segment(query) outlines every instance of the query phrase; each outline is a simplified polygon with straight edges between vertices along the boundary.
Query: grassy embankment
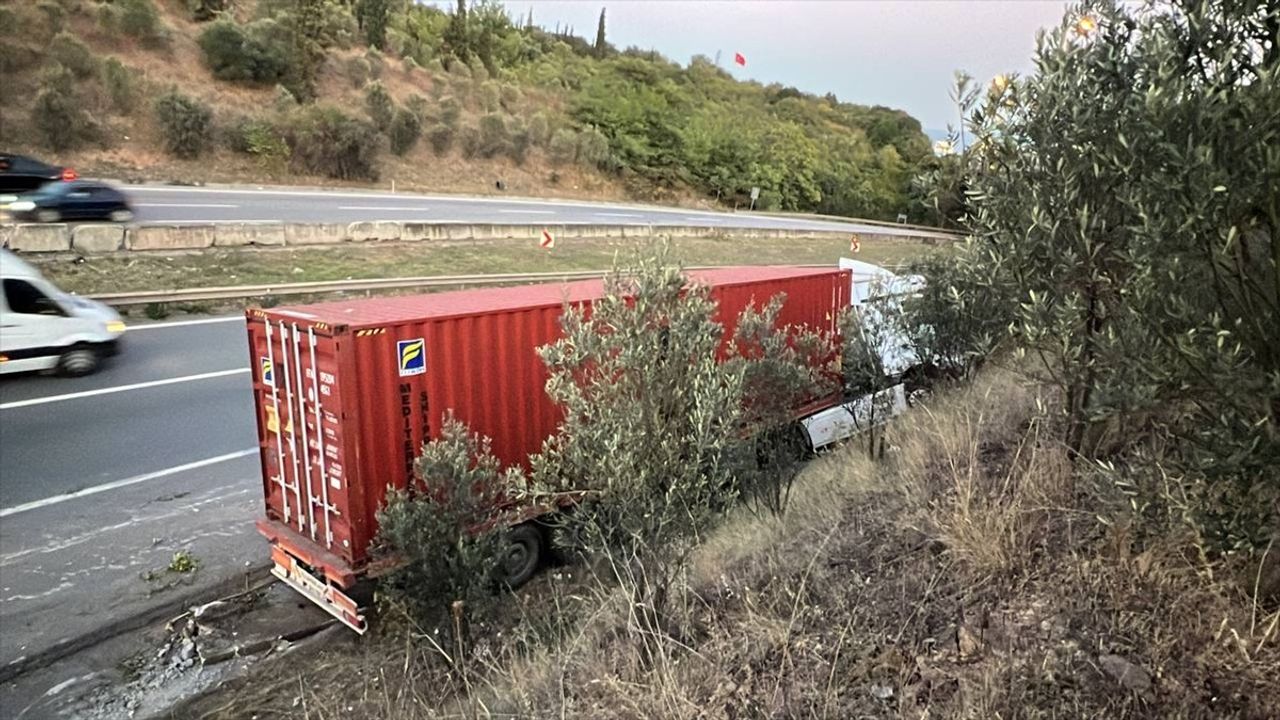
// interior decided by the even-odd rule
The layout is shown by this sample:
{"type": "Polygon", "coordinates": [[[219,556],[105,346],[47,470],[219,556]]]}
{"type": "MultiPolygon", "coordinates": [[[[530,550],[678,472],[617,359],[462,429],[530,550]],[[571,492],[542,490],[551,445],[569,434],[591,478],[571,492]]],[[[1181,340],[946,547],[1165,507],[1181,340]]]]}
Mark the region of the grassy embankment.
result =
{"type": "Polygon", "coordinates": [[[687,568],[667,635],[642,634],[622,592],[574,565],[551,569],[507,602],[507,613],[495,626],[473,628],[467,648],[438,648],[426,634],[381,620],[378,631],[280,661],[179,711],[180,717],[413,718],[438,717],[606,718],[865,717],[1280,717],[1279,611],[1265,602],[1261,575],[1207,560],[1189,534],[1138,538],[1127,531],[1128,502],[1067,458],[1048,392],[1005,370],[990,370],[970,387],[943,392],[891,429],[891,451],[883,462],[868,461],[864,447],[850,446],[813,462],[796,486],[790,511],[780,520],[739,512],[706,537],[687,568]]]}

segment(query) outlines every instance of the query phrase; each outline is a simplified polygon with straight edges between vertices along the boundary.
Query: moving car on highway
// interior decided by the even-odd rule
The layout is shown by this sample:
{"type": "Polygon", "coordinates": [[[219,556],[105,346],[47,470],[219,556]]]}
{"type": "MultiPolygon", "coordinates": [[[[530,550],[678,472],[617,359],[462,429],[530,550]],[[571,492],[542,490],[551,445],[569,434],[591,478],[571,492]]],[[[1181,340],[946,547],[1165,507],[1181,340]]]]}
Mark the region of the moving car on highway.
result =
{"type": "Polygon", "coordinates": [[[0,152],[0,196],[18,194],[35,190],[48,183],[61,180],[70,181],[78,179],[75,169],[52,165],[21,155],[0,152]]]}
{"type": "Polygon", "coordinates": [[[115,222],[128,222],[134,215],[127,199],[122,192],[103,183],[77,180],[68,182],[50,183],[33,192],[20,196],[6,208],[18,222],[59,222],[73,220],[109,220],[115,222]]]}
{"type": "Polygon", "coordinates": [[[114,354],[126,327],[118,313],[105,304],[65,293],[44,278],[37,269],[5,248],[0,251],[0,374],[52,370],[67,376],[85,375],[98,369],[104,357],[114,354]]]}

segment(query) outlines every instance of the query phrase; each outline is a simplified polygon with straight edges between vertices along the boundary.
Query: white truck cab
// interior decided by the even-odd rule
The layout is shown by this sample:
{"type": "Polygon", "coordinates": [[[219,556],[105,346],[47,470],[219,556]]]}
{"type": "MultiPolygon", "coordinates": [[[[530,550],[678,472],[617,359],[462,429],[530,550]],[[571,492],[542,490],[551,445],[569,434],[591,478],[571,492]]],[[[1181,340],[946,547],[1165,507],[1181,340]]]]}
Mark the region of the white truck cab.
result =
{"type": "Polygon", "coordinates": [[[842,257],[838,267],[852,271],[850,303],[864,328],[876,327],[868,341],[877,346],[886,380],[893,383],[877,392],[853,398],[839,405],[817,412],[800,420],[812,450],[821,450],[888,421],[905,410],[908,403],[902,376],[920,362],[911,341],[899,323],[894,322],[894,316],[902,312],[902,301],[918,293],[925,282],[921,276],[901,276],[872,264],[842,257]]]}
{"type": "Polygon", "coordinates": [[[0,374],[54,370],[64,375],[83,375],[97,370],[103,357],[116,353],[125,325],[117,312],[103,303],[65,293],[46,280],[37,269],[8,250],[0,249],[0,374]]]}

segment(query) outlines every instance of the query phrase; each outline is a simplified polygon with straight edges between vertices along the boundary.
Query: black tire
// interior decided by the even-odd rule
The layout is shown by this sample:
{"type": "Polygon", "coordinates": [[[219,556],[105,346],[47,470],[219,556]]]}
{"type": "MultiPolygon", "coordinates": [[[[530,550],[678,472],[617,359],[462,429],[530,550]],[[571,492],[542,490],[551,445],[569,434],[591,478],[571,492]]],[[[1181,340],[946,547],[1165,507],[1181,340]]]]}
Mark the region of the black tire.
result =
{"type": "Polygon", "coordinates": [[[503,585],[513,588],[518,588],[530,579],[540,565],[545,544],[543,536],[539,529],[532,524],[528,523],[513,527],[507,534],[507,542],[499,566],[500,579],[503,585]]]}
{"type": "Polygon", "coordinates": [[[776,428],[769,432],[762,434],[756,438],[757,466],[761,468],[783,466],[806,461],[814,455],[808,434],[802,424],[795,422],[776,428]]]}
{"type": "Polygon", "coordinates": [[[59,357],[57,368],[58,374],[67,377],[76,377],[90,374],[99,368],[101,360],[100,355],[96,349],[88,345],[80,344],[71,347],[59,357]]]}

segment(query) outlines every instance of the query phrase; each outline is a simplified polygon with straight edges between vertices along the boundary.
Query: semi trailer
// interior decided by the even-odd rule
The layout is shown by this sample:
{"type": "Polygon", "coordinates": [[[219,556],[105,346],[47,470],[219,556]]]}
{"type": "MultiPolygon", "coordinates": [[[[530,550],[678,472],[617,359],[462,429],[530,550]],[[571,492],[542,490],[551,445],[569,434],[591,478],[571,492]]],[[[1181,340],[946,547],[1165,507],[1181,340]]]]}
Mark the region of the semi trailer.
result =
{"type": "MultiPolygon", "coordinates": [[[[256,525],[270,543],[274,574],[358,632],[366,630],[365,616],[349,589],[377,571],[370,549],[377,532],[376,516],[389,487],[404,488],[414,481],[414,462],[424,442],[439,436],[443,420],[449,413],[492,441],[492,451],[504,466],[525,465],[557,427],[561,414],[544,390],[548,374],[537,350],[561,337],[560,318],[565,306],[583,307],[605,296],[604,281],[592,280],[247,310],[265,514],[256,525]]],[[[839,313],[849,305],[854,278],[850,270],[794,267],[737,267],[688,272],[689,281],[707,285],[728,339],[741,312],[785,293],[779,326],[801,326],[835,335],[839,313]]],[[[873,418],[884,419],[905,403],[900,385],[871,398],[851,399],[834,396],[807,405],[801,421],[815,450],[852,435],[873,418]]],[[[517,525],[555,507],[503,514],[517,525]]],[[[528,538],[529,532],[512,532],[512,538],[528,538]]]]}

